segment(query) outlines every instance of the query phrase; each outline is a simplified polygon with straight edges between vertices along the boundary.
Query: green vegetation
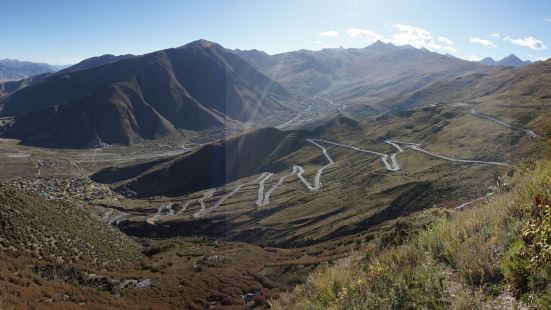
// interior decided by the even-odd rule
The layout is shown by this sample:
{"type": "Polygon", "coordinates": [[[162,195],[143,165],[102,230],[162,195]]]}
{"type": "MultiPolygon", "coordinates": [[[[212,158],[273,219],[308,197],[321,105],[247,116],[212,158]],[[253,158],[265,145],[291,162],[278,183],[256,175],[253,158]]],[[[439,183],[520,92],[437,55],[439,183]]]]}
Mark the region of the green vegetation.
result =
{"type": "Polygon", "coordinates": [[[547,309],[551,298],[551,287],[548,280],[551,276],[551,160],[543,160],[531,165],[521,165],[493,200],[448,213],[436,213],[432,224],[400,245],[388,245],[370,253],[366,253],[314,272],[305,284],[297,287],[293,292],[285,294],[273,305],[277,309],[381,309],[416,309],[420,308],[443,309],[463,309],[517,307],[528,305],[536,309],[547,309]]]}

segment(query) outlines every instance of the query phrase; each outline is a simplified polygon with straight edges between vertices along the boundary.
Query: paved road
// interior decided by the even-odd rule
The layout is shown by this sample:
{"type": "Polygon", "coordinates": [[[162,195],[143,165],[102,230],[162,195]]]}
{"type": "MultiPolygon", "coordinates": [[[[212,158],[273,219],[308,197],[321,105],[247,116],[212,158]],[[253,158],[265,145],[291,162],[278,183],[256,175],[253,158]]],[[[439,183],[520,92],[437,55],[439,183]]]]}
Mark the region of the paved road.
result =
{"type": "Polygon", "coordinates": [[[292,172],[288,174],[283,176],[279,179],[277,183],[276,183],[263,195],[262,190],[261,192],[259,188],[258,196],[256,204],[260,207],[268,205],[270,201],[269,198],[273,191],[278,187],[283,184],[284,181],[298,172],[298,170],[293,167],[293,168],[292,172]]]}
{"type": "Polygon", "coordinates": [[[246,186],[258,183],[268,178],[272,175],[274,175],[272,173],[264,172],[259,177],[254,180],[250,182],[240,184],[234,188],[231,192],[225,195],[214,204],[213,207],[207,209],[200,214],[200,216],[204,216],[220,207],[225,201],[236,193],[242,188],[246,186]]]}
{"type": "Polygon", "coordinates": [[[533,131],[532,130],[516,126],[505,122],[492,116],[478,112],[473,108],[469,109],[469,113],[478,117],[492,121],[506,127],[517,130],[523,132],[529,136],[533,138],[542,139],[542,137],[537,134],[533,131]]]}
{"type": "Polygon", "coordinates": [[[325,148],[313,139],[308,139],[306,140],[322,150],[322,152],[328,161],[328,164],[325,165],[318,169],[314,179],[314,183],[310,184],[303,176],[304,170],[301,166],[295,165],[292,170],[297,170],[297,175],[303,184],[311,191],[318,191],[322,185],[320,181],[321,175],[325,169],[333,165],[334,163],[333,159],[330,156],[325,148]]]}
{"type": "Polygon", "coordinates": [[[194,213],[193,216],[194,218],[201,217],[205,211],[206,209],[206,205],[204,201],[207,199],[212,197],[216,191],[216,189],[209,189],[204,193],[202,197],[198,199],[198,201],[200,205],[200,210],[194,213]]]}
{"type": "MultiPolygon", "coordinates": [[[[313,96],[311,102],[304,111],[300,112],[295,116],[289,120],[275,127],[281,129],[291,125],[297,125],[305,122],[311,119],[303,119],[297,122],[300,119],[307,115],[312,109],[315,105],[319,105],[322,101],[327,103],[332,106],[335,105],[332,99],[331,100],[326,90],[325,91],[313,96]]],[[[344,105],[340,107],[343,108],[344,105]]]]}
{"type": "Polygon", "coordinates": [[[316,141],[333,145],[344,148],[352,149],[361,152],[376,155],[380,157],[387,170],[392,171],[399,171],[401,168],[396,158],[397,154],[403,152],[403,150],[398,144],[394,142],[389,140],[384,142],[391,145],[397,149],[397,152],[391,154],[390,156],[387,154],[371,150],[365,149],[350,145],[340,143],[321,139],[313,139],[316,141]]]}
{"type": "Polygon", "coordinates": [[[185,204],[181,206],[180,210],[175,213],[175,215],[179,215],[183,213],[189,206],[192,202],[194,200],[190,200],[185,203],[185,204]]]}
{"type": "Polygon", "coordinates": [[[128,218],[129,216],[130,215],[124,212],[117,211],[116,215],[114,209],[110,209],[102,216],[101,221],[109,225],[113,225],[114,224],[118,225],[121,221],[128,218]]]}
{"type": "Polygon", "coordinates": [[[427,154],[431,156],[450,161],[455,162],[467,163],[482,164],[486,164],[502,166],[512,166],[506,163],[489,161],[474,160],[458,159],[445,156],[422,148],[417,145],[412,145],[408,148],[427,154]]]}
{"type": "MultiPolygon", "coordinates": [[[[258,183],[257,197],[255,204],[260,207],[267,206],[270,202],[270,195],[289,178],[296,175],[309,191],[319,191],[322,186],[321,177],[324,170],[335,163],[325,147],[321,144],[327,144],[339,147],[351,149],[363,153],[379,156],[384,165],[386,170],[393,172],[401,170],[402,168],[397,159],[397,155],[409,149],[434,157],[449,161],[474,164],[487,164],[505,166],[510,166],[506,163],[487,161],[462,159],[452,158],[423,148],[417,143],[394,140],[388,140],[384,142],[396,148],[396,152],[388,154],[355,146],[322,139],[307,139],[307,141],[321,150],[328,163],[317,170],[312,184],[304,177],[305,169],[301,166],[295,164],[292,168],[292,172],[283,176],[265,192],[266,183],[273,175],[273,173],[267,172],[263,172],[255,180],[237,185],[233,190],[222,197],[210,208],[206,207],[205,200],[212,197],[217,189],[210,189],[205,192],[201,198],[197,199],[201,207],[198,211],[193,214],[194,219],[205,216],[222,205],[225,201],[246,186],[252,185],[258,183]]],[[[162,205],[157,213],[152,219],[155,223],[161,215],[164,209],[169,209],[167,216],[181,214],[195,200],[190,200],[177,212],[162,205]]]]}
{"type": "Polygon", "coordinates": [[[533,138],[541,139],[543,138],[532,130],[524,128],[505,122],[493,116],[476,111],[471,105],[464,103],[454,103],[453,106],[461,107],[467,109],[469,113],[477,117],[488,120],[509,128],[520,131],[524,133],[533,138]]]}
{"type": "Polygon", "coordinates": [[[495,193],[493,192],[491,192],[483,196],[465,203],[462,204],[454,208],[457,209],[462,209],[467,206],[479,201],[490,197],[494,195],[495,193]]]}

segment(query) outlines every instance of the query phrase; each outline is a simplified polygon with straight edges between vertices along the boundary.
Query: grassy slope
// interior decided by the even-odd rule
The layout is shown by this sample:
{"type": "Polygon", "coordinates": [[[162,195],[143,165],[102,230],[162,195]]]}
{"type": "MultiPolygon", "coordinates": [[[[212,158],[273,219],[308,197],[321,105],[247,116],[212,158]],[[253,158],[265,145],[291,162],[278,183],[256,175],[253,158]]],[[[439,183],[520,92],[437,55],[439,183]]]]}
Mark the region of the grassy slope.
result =
{"type": "MultiPolygon", "coordinates": [[[[400,217],[417,210],[446,202],[461,204],[461,200],[482,195],[490,185],[494,184],[496,175],[501,175],[506,168],[483,165],[473,165],[454,163],[430,157],[408,149],[397,156],[404,169],[398,172],[387,172],[378,157],[348,149],[326,145],[328,152],[335,161],[334,165],[326,169],[322,177],[323,189],[311,194],[296,177],[290,178],[272,194],[270,205],[260,210],[254,204],[257,193],[257,185],[246,186],[211,214],[220,230],[211,229],[215,225],[202,225],[190,219],[192,214],[198,210],[200,204],[194,203],[179,217],[166,219],[172,231],[181,233],[185,227],[193,227],[193,233],[201,232],[208,235],[272,246],[301,246],[374,229],[383,221],[400,217]],[[398,206],[399,197],[416,197],[415,184],[430,184],[425,195],[407,208],[398,206]],[[384,212],[394,200],[397,207],[393,212],[384,212]],[[251,236],[246,241],[242,237],[251,236]]],[[[460,108],[445,106],[424,108],[371,121],[361,121],[356,127],[343,122],[335,121],[317,132],[313,131],[310,135],[382,152],[394,152],[393,147],[383,142],[389,138],[423,143],[425,148],[454,157],[501,161],[514,163],[529,152],[536,152],[533,139],[494,123],[471,116],[460,108]]],[[[305,166],[307,179],[311,180],[319,167],[327,162],[317,147],[305,143],[303,148],[277,159],[285,169],[277,173],[265,183],[269,189],[279,178],[289,173],[294,164],[305,166]]],[[[239,184],[253,180],[257,175],[219,187],[213,198],[206,200],[208,207],[239,184]]],[[[133,208],[132,201],[128,201],[128,209],[134,212],[148,211],[147,216],[151,216],[151,209],[158,207],[159,203],[133,208]]],[[[170,197],[171,201],[184,204],[188,199],[201,197],[204,190],[181,197],[170,197]]],[[[132,225],[139,228],[143,225],[143,220],[137,219],[132,225]]]]}
{"type": "Polygon", "coordinates": [[[537,309],[548,309],[551,286],[547,285],[551,267],[549,257],[551,212],[549,208],[551,171],[551,160],[546,159],[528,167],[520,167],[516,174],[493,200],[458,211],[451,212],[448,216],[437,216],[429,228],[414,235],[406,242],[397,246],[387,246],[355,257],[313,273],[306,283],[280,298],[275,304],[275,309],[355,309],[396,308],[477,309],[482,307],[501,308],[528,304],[537,309]]]}

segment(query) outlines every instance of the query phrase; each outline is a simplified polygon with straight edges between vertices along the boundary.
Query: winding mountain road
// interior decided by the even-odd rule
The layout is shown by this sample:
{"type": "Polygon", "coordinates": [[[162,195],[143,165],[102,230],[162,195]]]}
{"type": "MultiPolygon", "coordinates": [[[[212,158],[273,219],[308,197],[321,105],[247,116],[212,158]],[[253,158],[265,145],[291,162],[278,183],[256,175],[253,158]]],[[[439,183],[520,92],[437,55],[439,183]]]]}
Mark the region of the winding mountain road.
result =
{"type": "Polygon", "coordinates": [[[321,93],[313,96],[312,99],[311,103],[308,105],[304,111],[300,112],[295,116],[289,120],[275,127],[278,129],[283,129],[288,126],[293,125],[297,125],[301,123],[303,123],[307,121],[306,119],[301,120],[300,122],[295,122],[300,119],[304,117],[307,113],[311,111],[314,106],[314,105],[319,104],[320,101],[324,101],[328,103],[329,105],[334,106],[334,104],[333,100],[329,98],[327,91],[325,91],[321,93]]]}
{"type": "Polygon", "coordinates": [[[476,109],[472,108],[472,105],[465,103],[453,103],[452,106],[460,107],[468,110],[469,113],[474,116],[487,120],[491,121],[508,128],[520,131],[533,138],[537,139],[541,139],[543,138],[532,130],[528,129],[511,124],[501,120],[493,116],[476,111],[476,109]]]}
{"type": "Polygon", "coordinates": [[[543,138],[537,134],[532,130],[516,126],[505,122],[499,119],[489,115],[478,112],[473,108],[469,109],[469,113],[480,118],[481,118],[492,121],[506,127],[517,130],[523,132],[532,138],[541,139],[543,138]]]}
{"type": "Polygon", "coordinates": [[[474,160],[458,159],[445,156],[422,148],[417,145],[410,145],[409,148],[427,154],[431,156],[450,161],[455,162],[467,163],[482,164],[486,164],[502,166],[512,166],[510,165],[505,163],[489,161],[474,160]]]}
{"type": "Polygon", "coordinates": [[[462,204],[454,208],[455,209],[460,210],[458,209],[462,209],[472,204],[490,197],[494,195],[495,193],[493,192],[491,192],[483,196],[470,201],[462,204]]]}
{"type": "MultiPolygon", "coordinates": [[[[321,139],[307,139],[308,142],[321,150],[328,163],[318,169],[314,177],[313,184],[304,177],[305,169],[301,166],[295,164],[292,168],[292,172],[283,176],[265,192],[266,183],[274,174],[270,172],[263,172],[255,180],[237,185],[233,190],[225,195],[216,202],[211,208],[207,208],[205,200],[212,197],[217,189],[210,189],[203,193],[203,196],[197,200],[201,208],[192,215],[195,218],[203,217],[220,207],[227,199],[234,195],[244,187],[258,183],[257,197],[255,204],[259,207],[267,206],[270,202],[270,195],[289,178],[295,175],[308,190],[312,192],[318,191],[322,188],[321,176],[325,169],[336,163],[322,144],[327,144],[338,147],[350,149],[364,153],[379,156],[386,170],[393,172],[401,170],[402,168],[397,159],[397,155],[409,149],[437,158],[453,162],[457,162],[471,164],[486,164],[504,166],[511,166],[508,164],[499,162],[463,159],[452,158],[423,148],[418,143],[406,142],[395,140],[387,140],[384,142],[395,148],[396,152],[389,154],[342,143],[321,139]]],[[[194,200],[190,200],[177,212],[163,204],[151,221],[156,222],[162,214],[163,210],[168,209],[169,213],[166,216],[178,215],[184,212],[185,210],[194,200]]]]}
{"type": "MultiPolygon", "coordinates": [[[[305,139],[315,147],[319,148],[328,162],[317,170],[312,183],[304,176],[305,170],[301,165],[293,165],[291,173],[281,176],[266,192],[266,183],[273,177],[274,173],[268,172],[263,172],[254,180],[237,185],[233,190],[222,197],[208,209],[205,200],[211,198],[217,192],[216,188],[206,190],[201,198],[189,200],[177,211],[173,210],[174,205],[162,205],[154,216],[148,219],[148,222],[156,223],[161,216],[173,216],[182,214],[187,208],[195,202],[199,203],[200,209],[192,214],[193,219],[203,217],[220,207],[225,201],[240,191],[243,187],[258,184],[256,204],[259,207],[267,206],[270,202],[270,195],[287,180],[295,175],[306,188],[312,192],[319,191],[322,187],[321,177],[325,169],[336,163],[323,145],[330,145],[353,150],[364,153],[378,156],[387,171],[393,172],[400,171],[402,167],[397,159],[397,155],[409,149],[426,155],[448,161],[469,164],[479,164],[503,166],[510,166],[509,164],[501,162],[453,158],[422,148],[419,143],[407,142],[395,140],[386,140],[385,143],[392,146],[396,151],[391,153],[385,153],[352,145],[321,139],[305,139]],[[168,210],[167,214],[163,215],[164,210],[168,210]]],[[[478,117],[492,121],[509,128],[521,131],[533,138],[542,138],[531,130],[509,124],[489,115],[479,113],[470,108],[469,113],[478,117]]],[[[333,106],[333,100],[317,95],[312,98],[312,103],[302,112],[290,120],[278,126],[279,130],[286,127],[305,115],[320,100],[326,101],[333,106]]],[[[487,195],[461,205],[455,208],[460,209],[468,205],[491,196],[493,192],[487,195]]],[[[120,215],[113,217],[109,213],[104,216],[104,221],[120,221],[120,215]]]]}

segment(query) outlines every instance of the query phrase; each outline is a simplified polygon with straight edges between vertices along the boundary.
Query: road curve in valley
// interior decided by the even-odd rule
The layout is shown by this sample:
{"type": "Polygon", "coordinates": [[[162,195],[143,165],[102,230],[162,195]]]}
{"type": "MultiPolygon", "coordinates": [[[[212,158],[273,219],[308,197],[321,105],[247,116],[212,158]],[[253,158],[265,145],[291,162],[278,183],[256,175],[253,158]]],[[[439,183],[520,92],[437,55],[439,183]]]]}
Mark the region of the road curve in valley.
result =
{"type": "Polygon", "coordinates": [[[424,153],[428,155],[449,161],[456,162],[466,163],[481,164],[485,164],[503,166],[512,166],[506,163],[490,161],[472,160],[460,159],[448,157],[428,150],[424,149],[417,145],[411,145],[408,147],[416,151],[424,153]]]}
{"type": "Polygon", "coordinates": [[[304,111],[298,113],[294,117],[283,123],[275,127],[278,129],[283,129],[288,126],[293,125],[297,125],[306,121],[307,120],[303,119],[298,122],[296,121],[304,117],[307,113],[311,111],[314,106],[315,105],[320,103],[318,102],[324,101],[328,103],[329,105],[333,106],[334,104],[333,100],[329,98],[327,91],[325,91],[321,93],[313,96],[312,99],[311,103],[308,105],[304,111]]]}
{"type": "Polygon", "coordinates": [[[490,192],[483,196],[470,201],[462,204],[454,208],[457,209],[462,209],[472,204],[490,197],[494,195],[496,193],[492,192],[490,192]]]}
{"type": "Polygon", "coordinates": [[[204,193],[202,197],[198,199],[198,201],[200,205],[200,210],[194,213],[193,216],[195,218],[200,217],[205,213],[206,209],[206,205],[204,201],[207,199],[212,197],[216,191],[216,189],[209,189],[204,193]]]}
{"type": "Polygon", "coordinates": [[[320,149],[328,163],[319,168],[316,173],[312,183],[304,177],[305,169],[299,165],[294,165],[291,172],[281,177],[266,191],[266,183],[274,174],[270,172],[263,172],[254,180],[237,185],[233,190],[222,197],[209,209],[204,200],[211,198],[215,193],[217,189],[210,189],[204,192],[202,197],[198,199],[193,199],[186,202],[179,211],[175,211],[172,203],[162,205],[154,216],[147,221],[153,223],[158,221],[161,216],[170,216],[182,214],[195,200],[199,203],[200,209],[191,215],[195,218],[203,217],[220,207],[225,201],[246,186],[253,185],[258,183],[257,197],[255,204],[259,207],[267,206],[270,202],[270,197],[273,192],[287,180],[295,175],[308,190],[313,192],[318,191],[322,188],[321,176],[326,169],[336,163],[322,144],[327,144],[338,147],[350,149],[364,153],[378,156],[381,160],[386,170],[393,172],[401,170],[402,168],[397,159],[397,155],[409,149],[434,157],[453,162],[457,162],[471,164],[486,164],[504,166],[511,166],[508,164],[499,162],[463,159],[452,158],[423,148],[418,143],[406,142],[395,140],[387,140],[384,142],[395,148],[395,152],[389,154],[342,143],[321,139],[307,139],[308,142],[320,149]],[[167,214],[163,215],[164,210],[168,210],[167,214]]]}
{"type": "Polygon", "coordinates": [[[486,119],[494,122],[506,127],[520,131],[524,133],[533,138],[539,139],[543,138],[537,134],[532,130],[516,126],[505,122],[499,119],[489,115],[477,112],[474,108],[469,109],[469,113],[480,118],[486,119]]]}
{"type": "Polygon", "coordinates": [[[543,138],[532,130],[524,128],[505,122],[493,116],[476,111],[471,105],[464,103],[455,103],[451,106],[461,107],[468,110],[469,113],[474,116],[491,121],[508,128],[520,131],[533,138],[541,139],[543,138]]]}

